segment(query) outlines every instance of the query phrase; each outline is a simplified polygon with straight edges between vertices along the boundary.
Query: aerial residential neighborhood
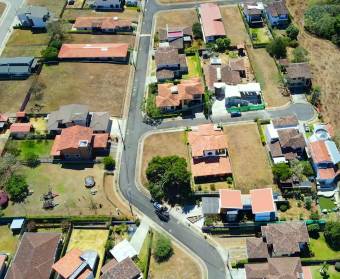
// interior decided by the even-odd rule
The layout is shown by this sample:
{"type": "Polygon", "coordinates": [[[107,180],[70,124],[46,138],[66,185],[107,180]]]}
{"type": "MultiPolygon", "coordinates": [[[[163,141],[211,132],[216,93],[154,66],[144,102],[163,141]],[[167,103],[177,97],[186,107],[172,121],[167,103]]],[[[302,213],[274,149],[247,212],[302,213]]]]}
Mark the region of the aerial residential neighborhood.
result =
{"type": "Polygon", "coordinates": [[[339,2],[330,0],[297,1],[291,0],[247,1],[125,0],[0,0],[0,279],[263,279],[340,279],[340,67],[339,2]]]}

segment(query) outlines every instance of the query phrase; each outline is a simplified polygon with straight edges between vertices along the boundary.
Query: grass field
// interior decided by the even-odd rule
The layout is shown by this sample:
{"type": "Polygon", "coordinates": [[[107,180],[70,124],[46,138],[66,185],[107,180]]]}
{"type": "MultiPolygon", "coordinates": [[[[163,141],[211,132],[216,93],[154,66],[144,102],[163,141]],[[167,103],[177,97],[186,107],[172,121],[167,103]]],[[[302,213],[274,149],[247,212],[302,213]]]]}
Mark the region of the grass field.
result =
{"type": "Polygon", "coordinates": [[[65,1],[61,0],[27,0],[26,3],[28,5],[42,6],[47,7],[50,12],[52,12],[55,17],[59,17],[60,14],[65,4],[65,1]]]}
{"type": "Polygon", "coordinates": [[[303,28],[303,16],[309,1],[297,0],[287,0],[286,4],[295,22],[298,26],[300,30],[299,40],[299,44],[308,51],[310,60],[309,61],[313,75],[313,80],[312,78],[313,85],[317,85],[321,87],[321,98],[322,108],[321,112],[325,122],[330,122],[334,128],[335,134],[335,139],[339,145],[340,143],[340,109],[339,111],[340,94],[336,93],[340,91],[340,85],[339,81],[340,71],[339,63],[334,63],[334,61],[340,61],[340,55],[339,48],[329,41],[318,38],[307,33],[303,28]]]}
{"type": "Polygon", "coordinates": [[[6,4],[1,2],[0,5],[0,19],[3,13],[6,8],[6,4]]]}
{"type": "Polygon", "coordinates": [[[41,112],[49,112],[57,109],[62,105],[77,103],[89,105],[91,111],[108,111],[112,115],[121,117],[127,89],[127,85],[130,71],[130,65],[123,65],[99,63],[69,63],[65,62],[52,66],[44,66],[38,80],[38,85],[43,89],[39,92],[32,95],[26,111],[35,110],[36,105],[41,106],[41,112]]]}
{"type": "Polygon", "coordinates": [[[97,269],[96,278],[100,278],[100,271],[103,264],[105,249],[105,244],[108,238],[109,232],[108,230],[100,230],[92,229],[94,230],[73,229],[67,250],[69,251],[73,249],[73,248],[77,248],[83,251],[86,250],[95,250],[98,254],[100,259],[98,265],[97,269]]]}
{"type": "MultiPolygon", "coordinates": [[[[310,266],[310,267],[312,274],[313,279],[323,279],[323,278],[320,273],[320,270],[322,266],[310,266]]],[[[329,276],[328,279],[339,279],[340,277],[340,272],[336,271],[333,265],[330,265],[329,268],[328,272],[329,276]]]]}
{"type": "Polygon", "coordinates": [[[129,47],[133,48],[135,39],[135,36],[131,35],[102,35],[82,34],[71,34],[66,42],[67,43],[90,43],[88,44],[95,43],[128,43],[129,47]]]}
{"type": "Polygon", "coordinates": [[[225,126],[224,130],[228,138],[229,153],[234,181],[236,189],[240,189],[244,193],[248,193],[250,189],[261,188],[268,186],[272,186],[273,182],[273,178],[269,161],[265,149],[261,143],[259,133],[255,123],[247,124],[225,126]]]}
{"type": "Polygon", "coordinates": [[[23,30],[15,29],[11,35],[1,55],[3,57],[29,56],[41,57],[41,52],[48,44],[50,37],[48,33],[33,33],[29,30],[23,30]]]}
{"type": "Polygon", "coordinates": [[[201,71],[200,58],[194,55],[192,56],[188,56],[186,57],[188,68],[188,74],[183,76],[183,79],[193,78],[196,77],[200,77],[201,73],[201,71]]]}
{"type": "Polygon", "coordinates": [[[15,253],[18,242],[19,241],[18,236],[13,236],[12,232],[7,225],[1,225],[0,228],[0,253],[9,253],[12,255],[15,253]]]}
{"type": "Polygon", "coordinates": [[[267,53],[266,49],[258,49],[248,48],[248,52],[249,58],[255,74],[257,80],[261,85],[263,92],[262,96],[268,107],[274,107],[281,106],[289,102],[289,97],[284,97],[281,93],[280,87],[281,85],[280,80],[280,76],[278,70],[272,57],[267,53]]]}
{"type": "Polygon", "coordinates": [[[194,22],[199,22],[195,9],[184,9],[186,10],[171,11],[167,11],[158,13],[155,19],[156,29],[161,28],[165,28],[167,24],[171,27],[179,27],[192,26],[194,22]]]}
{"type": "Polygon", "coordinates": [[[243,21],[241,17],[241,15],[237,6],[224,6],[220,7],[220,8],[223,19],[223,21],[227,35],[231,40],[231,44],[234,45],[244,42],[250,43],[250,40],[243,21]]]}
{"type": "Polygon", "coordinates": [[[185,132],[169,132],[167,133],[158,133],[147,137],[144,142],[141,173],[142,184],[146,186],[147,180],[145,174],[147,167],[148,163],[153,157],[158,156],[164,156],[177,155],[184,158],[188,160],[188,168],[189,166],[188,151],[187,147],[185,143],[185,132]]]}
{"type": "Polygon", "coordinates": [[[329,260],[340,259],[340,251],[335,251],[330,248],[326,242],[323,233],[320,233],[320,237],[318,239],[314,239],[310,238],[310,248],[314,253],[314,257],[310,258],[312,259],[319,260],[329,260]]]}
{"type": "MultiPolygon", "coordinates": [[[[165,279],[181,278],[190,279],[197,279],[204,278],[200,268],[196,262],[174,242],[172,242],[173,246],[174,253],[167,262],[159,263],[155,261],[153,256],[151,257],[149,274],[150,278],[165,279]]],[[[153,245],[155,242],[157,237],[157,233],[155,233],[153,241],[153,245]]]]}
{"type": "Polygon", "coordinates": [[[34,81],[35,77],[33,74],[32,76],[25,80],[10,80],[6,81],[2,80],[0,82],[0,111],[4,113],[10,113],[10,112],[14,113],[19,111],[21,105],[27,93],[32,85],[34,81]]]}
{"type": "Polygon", "coordinates": [[[135,10],[126,9],[122,12],[113,12],[109,11],[97,12],[92,9],[66,9],[63,14],[63,19],[68,20],[74,20],[79,16],[89,16],[98,17],[96,16],[103,17],[107,17],[105,16],[112,17],[117,17],[121,19],[127,19],[132,21],[133,22],[137,23],[138,21],[139,13],[135,10]]]}
{"type": "Polygon", "coordinates": [[[24,203],[10,203],[8,207],[2,212],[7,216],[42,215],[57,215],[61,216],[68,215],[72,216],[83,215],[112,215],[116,208],[107,200],[103,187],[103,171],[102,166],[98,165],[91,166],[85,165],[77,165],[72,168],[56,164],[41,164],[35,168],[22,167],[20,172],[26,176],[29,187],[34,193],[26,198],[24,203]],[[51,210],[44,210],[42,207],[43,204],[41,198],[42,194],[47,192],[50,188],[58,195],[55,199],[56,207],[51,210]],[[85,176],[94,176],[96,183],[93,189],[97,190],[96,195],[91,195],[90,191],[84,187],[84,182],[85,176]]]}
{"type": "Polygon", "coordinates": [[[17,148],[20,152],[19,159],[23,160],[26,156],[28,154],[33,153],[39,156],[40,157],[49,157],[51,149],[53,144],[53,140],[12,140],[8,142],[8,144],[17,148]]]}

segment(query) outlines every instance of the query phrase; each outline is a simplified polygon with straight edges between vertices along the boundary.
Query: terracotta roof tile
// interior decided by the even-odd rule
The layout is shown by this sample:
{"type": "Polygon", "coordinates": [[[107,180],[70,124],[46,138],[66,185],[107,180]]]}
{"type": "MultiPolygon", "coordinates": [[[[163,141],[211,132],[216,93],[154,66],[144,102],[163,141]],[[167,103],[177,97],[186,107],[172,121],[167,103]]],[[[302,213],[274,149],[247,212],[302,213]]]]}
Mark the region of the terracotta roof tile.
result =
{"type": "Polygon", "coordinates": [[[258,189],[250,190],[250,194],[251,200],[252,210],[253,214],[268,212],[272,212],[276,211],[276,208],[274,202],[272,190],[271,188],[265,188],[261,189],[258,189]]]}
{"type": "Polygon", "coordinates": [[[239,190],[221,189],[219,190],[220,198],[220,208],[223,209],[242,209],[243,207],[242,201],[241,198],[241,191],[239,190]]]}

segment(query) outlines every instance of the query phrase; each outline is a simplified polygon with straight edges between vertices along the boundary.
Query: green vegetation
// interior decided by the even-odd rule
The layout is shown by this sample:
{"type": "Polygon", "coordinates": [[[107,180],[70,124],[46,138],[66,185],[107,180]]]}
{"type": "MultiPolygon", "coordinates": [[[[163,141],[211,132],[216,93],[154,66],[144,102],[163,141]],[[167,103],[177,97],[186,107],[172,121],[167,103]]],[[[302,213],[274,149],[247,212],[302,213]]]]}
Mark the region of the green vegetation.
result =
{"type": "Polygon", "coordinates": [[[113,156],[107,156],[103,158],[103,163],[106,170],[113,170],[115,167],[116,162],[115,161],[112,157],[113,156]]]}
{"type": "Polygon", "coordinates": [[[193,34],[195,39],[203,39],[203,35],[201,27],[201,24],[199,22],[195,22],[192,26],[192,28],[193,34]]]}
{"type": "Polygon", "coordinates": [[[316,260],[331,260],[340,259],[340,252],[338,251],[333,250],[327,243],[324,236],[324,233],[320,233],[320,237],[317,239],[310,238],[310,242],[309,247],[311,251],[314,255],[311,259],[316,260]]]}
{"type": "Polygon", "coordinates": [[[15,174],[11,176],[7,182],[5,187],[8,194],[9,194],[12,201],[21,201],[27,196],[28,192],[28,185],[24,176],[15,174]]]}
{"type": "Polygon", "coordinates": [[[289,166],[285,163],[279,163],[272,166],[272,170],[274,177],[277,181],[284,181],[291,177],[292,175],[292,171],[289,166]]]}
{"type": "Polygon", "coordinates": [[[307,9],[304,15],[304,23],[305,29],[314,34],[322,38],[330,40],[335,44],[339,46],[340,44],[340,5],[339,1],[326,1],[326,3],[313,5],[307,9]]]}
{"type": "Polygon", "coordinates": [[[324,235],[325,239],[330,247],[335,250],[338,251],[340,250],[340,221],[336,221],[338,222],[327,222],[327,223],[324,230],[324,235]]]}
{"type": "Polygon", "coordinates": [[[276,37],[267,45],[266,49],[271,56],[277,58],[277,59],[284,58],[287,56],[287,48],[286,50],[287,43],[284,38],[280,37],[276,37]]]}
{"type": "Polygon", "coordinates": [[[171,202],[175,202],[179,200],[185,200],[189,196],[191,192],[190,181],[191,174],[187,169],[187,163],[185,159],[178,156],[168,156],[164,157],[156,156],[149,162],[146,171],[146,176],[148,180],[148,186],[151,196],[157,200],[165,199],[171,202]]]}
{"type": "Polygon", "coordinates": [[[158,263],[166,261],[171,257],[173,253],[173,249],[171,241],[169,238],[162,234],[157,234],[156,239],[154,246],[154,253],[153,255],[155,259],[158,263]]]}
{"type": "Polygon", "coordinates": [[[333,201],[329,198],[323,197],[319,197],[319,203],[321,210],[321,211],[325,209],[327,210],[331,210],[335,208],[336,207],[334,203],[334,201],[333,201]]]}

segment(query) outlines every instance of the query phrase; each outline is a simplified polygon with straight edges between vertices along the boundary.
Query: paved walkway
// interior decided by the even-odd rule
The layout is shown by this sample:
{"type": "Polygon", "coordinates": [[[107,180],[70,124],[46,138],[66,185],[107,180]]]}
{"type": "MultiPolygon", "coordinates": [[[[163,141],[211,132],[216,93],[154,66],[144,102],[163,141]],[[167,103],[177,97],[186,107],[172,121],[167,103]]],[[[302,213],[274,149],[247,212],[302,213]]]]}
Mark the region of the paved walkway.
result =
{"type": "Polygon", "coordinates": [[[149,230],[149,225],[143,218],[139,226],[136,231],[133,235],[130,241],[131,245],[133,246],[137,253],[138,254],[139,254],[143,245],[145,239],[149,230]]]}

